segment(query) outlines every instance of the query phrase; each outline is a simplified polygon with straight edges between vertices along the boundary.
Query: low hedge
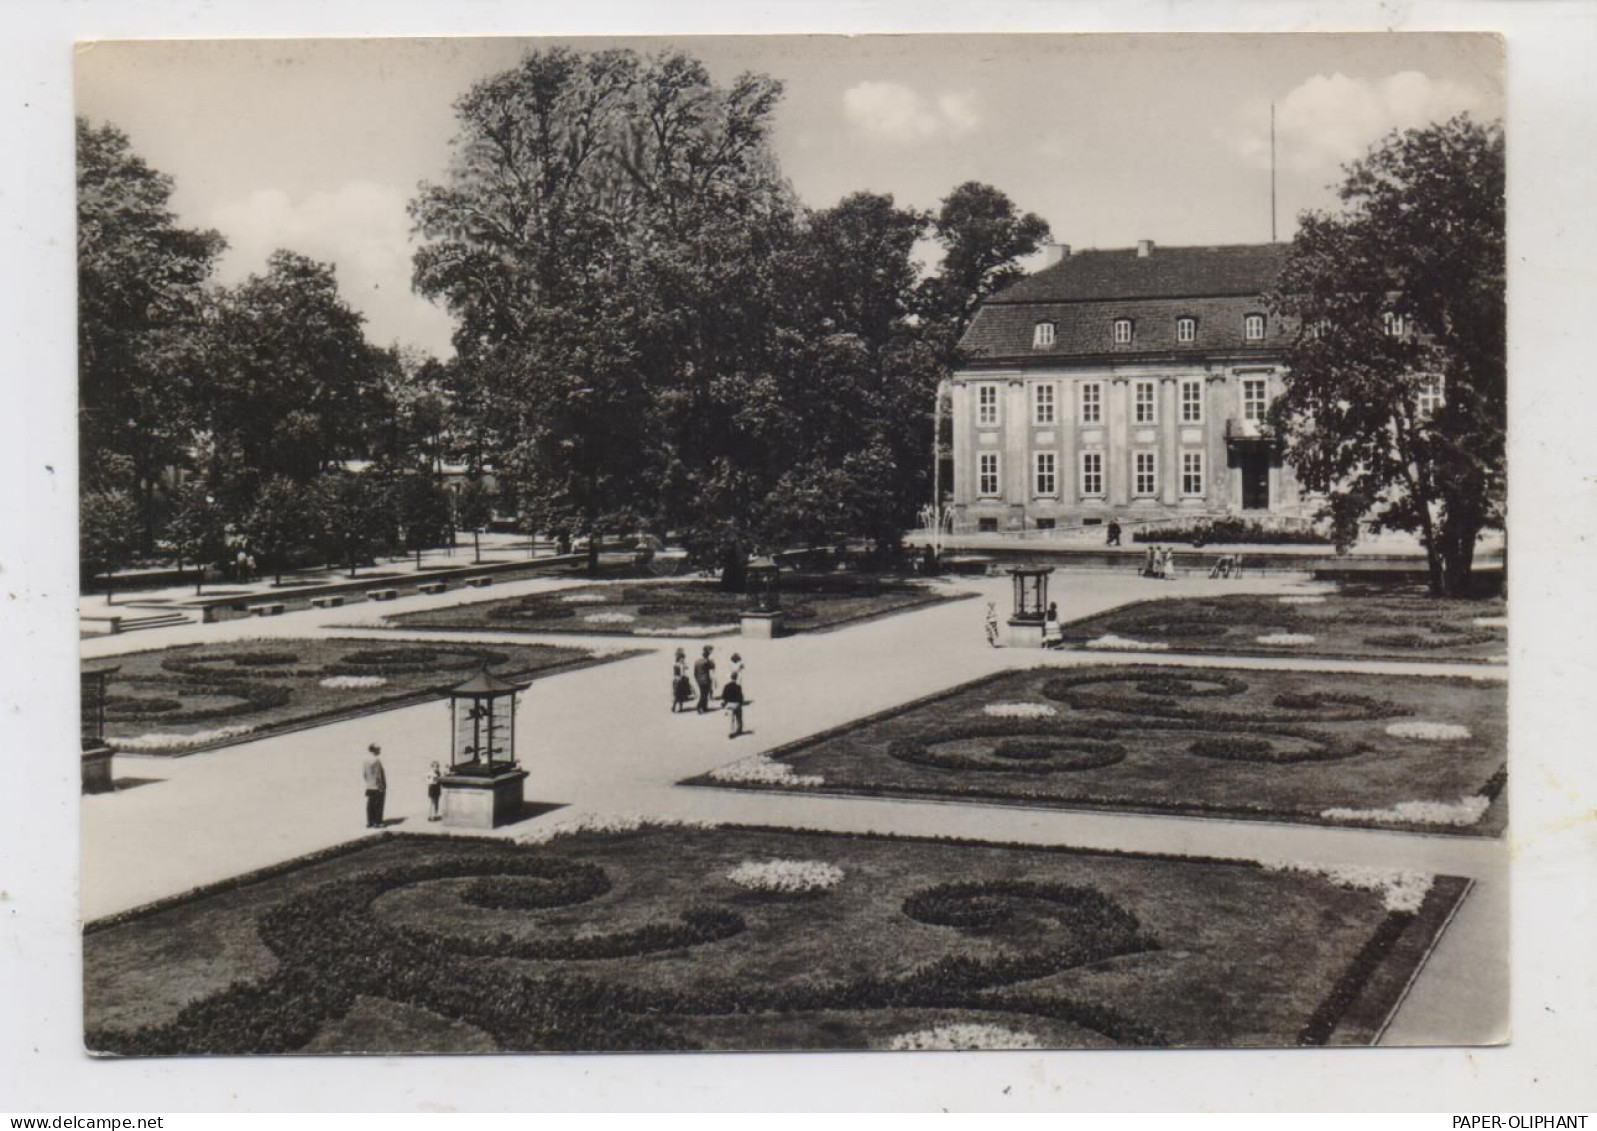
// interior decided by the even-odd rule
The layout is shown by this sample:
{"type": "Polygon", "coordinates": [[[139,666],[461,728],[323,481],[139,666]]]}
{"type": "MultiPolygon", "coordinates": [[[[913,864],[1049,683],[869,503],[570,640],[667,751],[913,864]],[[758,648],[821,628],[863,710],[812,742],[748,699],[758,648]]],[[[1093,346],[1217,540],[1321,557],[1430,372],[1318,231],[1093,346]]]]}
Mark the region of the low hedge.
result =
{"type": "Polygon", "coordinates": [[[612,890],[604,870],[594,865],[570,865],[558,860],[547,860],[545,872],[524,872],[516,876],[495,875],[474,880],[461,890],[460,897],[465,904],[492,910],[535,910],[566,906],[591,900],[612,890]]]}
{"type": "Polygon", "coordinates": [[[1109,727],[1076,725],[1049,726],[1036,720],[1005,720],[945,726],[925,735],[896,739],[888,744],[887,754],[896,760],[930,769],[1044,775],[1060,772],[1078,772],[1113,765],[1127,757],[1126,747],[1114,741],[1117,731],[1109,727]],[[973,739],[997,739],[990,758],[936,750],[937,745],[973,739]]]}
{"type": "Polygon", "coordinates": [[[1414,633],[1390,633],[1364,638],[1363,643],[1368,646],[1406,649],[1411,650],[1431,650],[1462,647],[1491,643],[1501,638],[1491,633],[1471,632],[1460,629],[1455,633],[1442,638],[1414,633]]]}
{"type": "Polygon", "coordinates": [[[902,903],[903,913],[922,923],[988,932],[1013,917],[1018,902],[1042,902],[1067,911],[1071,930],[1106,952],[1130,949],[1157,949],[1146,945],[1152,941],[1143,938],[1137,917],[1094,888],[1024,880],[949,882],[914,893],[902,903]]]}
{"type": "Polygon", "coordinates": [[[1143,683],[1155,678],[1216,685],[1222,690],[1200,693],[1205,696],[1228,697],[1247,691],[1249,685],[1241,679],[1202,669],[1177,668],[1151,678],[1146,669],[1092,671],[1049,679],[1039,690],[1043,696],[1078,710],[1096,710],[1128,715],[1149,716],[1208,727],[1220,726],[1236,729],[1262,728],[1278,732],[1282,725],[1303,722],[1367,721],[1411,714],[1412,710],[1396,703],[1356,695],[1322,695],[1319,702],[1336,704],[1344,709],[1330,712],[1317,705],[1313,710],[1296,710],[1286,714],[1265,715],[1256,710],[1229,711],[1185,706],[1169,697],[1131,695],[1082,690],[1090,685],[1102,683],[1143,683]]]}
{"type": "Polygon", "coordinates": [[[1332,544],[1329,538],[1312,530],[1292,530],[1268,527],[1258,521],[1231,516],[1209,520],[1200,520],[1141,529],[1133,532],[1133,541],[1141,543],[1190,543],[1196,546],[1214,543],[1273,545],[1305,545],[1328,546],[1332,544]]]}
{"type": "Polygon", "coordinates": [[[1331,741],[1319,742],[1307,750],[1279,750],[1269,739],[1250,735],[1226,735],[1200,738],[1192,742],[1187,749],[1196,756],[1221,760],[1279,765],[1342,760],[1358,755],[1368,749],[1363,744],[1331,741]]]}

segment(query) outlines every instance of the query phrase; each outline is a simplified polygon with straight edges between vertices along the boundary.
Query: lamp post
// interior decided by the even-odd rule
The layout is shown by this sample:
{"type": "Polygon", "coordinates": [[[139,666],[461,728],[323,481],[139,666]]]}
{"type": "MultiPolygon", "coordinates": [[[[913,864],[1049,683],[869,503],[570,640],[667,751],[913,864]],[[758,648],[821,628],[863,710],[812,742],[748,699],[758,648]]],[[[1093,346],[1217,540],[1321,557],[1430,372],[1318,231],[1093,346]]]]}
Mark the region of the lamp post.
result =
{"type": "Polygon", "coordinates": [[[517,696],[527,685],[510,682],[490,674],[486,668],[448,693],[451,735],[449,772],[441,778],[444,825],[471,828],[492,828],[516,819],[522,809],[527,772],[519,767],[515,749],[517,696]]]}

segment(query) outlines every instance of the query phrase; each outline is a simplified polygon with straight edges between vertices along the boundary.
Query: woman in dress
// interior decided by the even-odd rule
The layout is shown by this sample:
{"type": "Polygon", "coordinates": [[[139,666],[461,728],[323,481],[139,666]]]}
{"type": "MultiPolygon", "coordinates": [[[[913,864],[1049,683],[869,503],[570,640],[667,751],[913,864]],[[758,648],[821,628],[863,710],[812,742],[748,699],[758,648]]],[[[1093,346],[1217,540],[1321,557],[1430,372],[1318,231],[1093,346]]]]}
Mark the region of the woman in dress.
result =
{"type": "Polygon", "coordinates": [[[678,648],[675,653],[672,677],[672,713],[678,713],[692,699],[692,688],[688,664],[686,660],[684,649],[678,648]]]}

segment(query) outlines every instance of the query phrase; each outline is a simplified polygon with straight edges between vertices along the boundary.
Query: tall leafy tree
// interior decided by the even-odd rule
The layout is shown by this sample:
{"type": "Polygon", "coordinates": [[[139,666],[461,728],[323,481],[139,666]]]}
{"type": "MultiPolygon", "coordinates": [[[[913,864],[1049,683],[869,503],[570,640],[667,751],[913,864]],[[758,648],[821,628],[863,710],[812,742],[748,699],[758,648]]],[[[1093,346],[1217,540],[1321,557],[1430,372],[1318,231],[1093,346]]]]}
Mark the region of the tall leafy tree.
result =
{"type": "Polygon", "coordinates": [[[275,476],[262,485],[241,524],[241,533],[263,568],[273,573],[276,582],[280,584],[283,571],[292,563],[297,555],[309,548],[317,533],[317,497],[312,484],[303,484],[283,476],[275,476]]]}
{"type": "Polygon", "coordinates": [[[1289,460],[1305,487],[1326,493],[1331,515],[1344,528],[1351,521],[1417,533],[1427,552],[1431,589],[1435,594],[1466,595],[1478,534],[1505,521],[1506,345],[1505,171],[1502,129],[1464,117],[1391,135],[1352,167],[1340,189],[1341,212],[1304,214],[1272,305],[1300,322],[1283,395],[1271,409],[1289,460]]]}
{"type": "Polygon", "coordinates": [[[202,481],[195,479],[185,484],[176,494],[172,515],[166,525],[166,536],[181,561],[187,558],[196,568],[196,594],[201,594],[206,568],[223,560],[226,553],[227,516],[217,499],[202,481]]]}
{"type": "Polygon", "coordinates": [[[494,518],[494,497],[480,478],[469,478],[460,488],[455,499],[455,521],[458,527],[470,531],[473,536],[474,564],[480,563],[480,536],[494,518]]]}
{"type": "Polygon", "coordinates": [[[206,355],[211,372],[203,390],[202,421],[215,455],[209,479],[242,503],[253,498],[260,484],[278,474],[305,483],[325,470],[367,454],[378,423],[391,408],[383,397],[384,354],[370,346],[363,332],[363,318],[339,295],[334,267],[282,249],[270,255],[266,271],[217,296],[208,324],[206,355]]]}
{"type": "Polygon", "coordinates": [[[926,282],[922,297],[927,320],[942,331],[943,340],[949,345],[957,343],[983,300],[1024,274],[1016,261],[1040,249],[1050,239],[1049,223],[1034,213],[1020,213],[1007,195],[995,187],[974,181],[957,186],[942,202],[932,221],[932,233],[944,252],[937,272],[926,282]]]}
{"type": "Polygon", "coordinates": [[[130,564],[137,552],[138,508],[131,494],[121,489],[89,489],[80,497],[79,518],[79,567],[87,580],[105,573],[108,604],[113,600],[114,572],[130,564]]]}
{"type": "Polygon", "coordinates": [[[195,381],[201,370],[195,363],[194,336],[204,306],[203,287],[226,243],[217,232],[182,228],[170,207],[172,179],[149,166],[134,152],[127,136],[112,125],[94,126],[81,117],[76,121],[80,466],[86,491],[126,490],[136,506],[133,528],[143,549],[152,549],[158,523],[160,483],[167,468],[184,463],[194,422],[195,381]]]}

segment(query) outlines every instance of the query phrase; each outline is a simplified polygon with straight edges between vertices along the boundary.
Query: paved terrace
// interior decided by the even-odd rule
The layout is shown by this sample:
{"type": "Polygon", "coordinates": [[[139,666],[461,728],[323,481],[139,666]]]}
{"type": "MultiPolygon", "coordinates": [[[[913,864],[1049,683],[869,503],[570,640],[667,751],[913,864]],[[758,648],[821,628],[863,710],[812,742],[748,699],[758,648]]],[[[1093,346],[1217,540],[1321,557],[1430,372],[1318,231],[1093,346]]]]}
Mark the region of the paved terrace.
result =
{"type": "MultiPolygon", "coordinates": [[[[991,649],[983,640],[984,597],[1007,609],[1006,579],[957,583],[979,596],[837,630],[770,641],[713,639],[721,660],[738,650],[747,662],[749,736],[728,740],[723,716],[669,713],[670,652],[698,646],[692,639],[403,631],[406,638],[459,642],[531,641],[646,650],[639,656],[538,680],[523,699],[518,740],[530,800],[563,808],[496,832],[507,837],[586,813],[961,837],[1149,852],[1404,867],[1468,876],[1479,882],[1423,972],[1387,1037],[1388,1043],[1418,1043],[1441,1031],[1463,1043],[1507,1036],[1491,1019],[1507,1017],[1507,861],[1502,841],[1243,821],[676,787],[681,779],[989,673],[1018,666],[1144,663],[1506,677],[1504,669],[1469,665],[1263,659],[991,649]]],[[[442,826],[425,821],[428,764],[447,757],[447,708],[440,700],[181,758],[117,756],[116,774],[145,784],[83,799],[82,915],[89,920],[365,835],[360,764],[368,741],[382,744],[389,782],[387,817],[395,830],[437,834],[442,826]]],[[[267,621],[196,625],[84,641],[84,655],[98,657],[182,643],[265,638],[373,636],[384,614],[461,604],[469,597],[457,592],[384,605],[295,613],[267,621]]],[[[1309,591],[1308,583],[1280,573],[1227,582],[1196,578],[1160,583],[1127,575],[1056,573],[1051,594],[1068,620],[1150,597],[1309,591]]],[[[527,580],[469,596],[488,600],[584,584],[581,580],[527,580]]]]}

